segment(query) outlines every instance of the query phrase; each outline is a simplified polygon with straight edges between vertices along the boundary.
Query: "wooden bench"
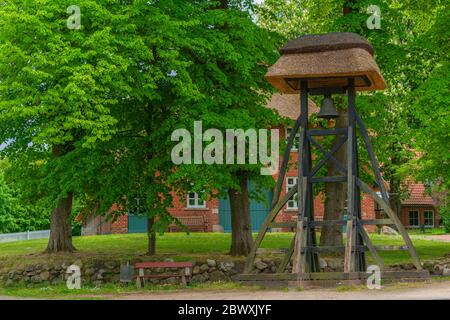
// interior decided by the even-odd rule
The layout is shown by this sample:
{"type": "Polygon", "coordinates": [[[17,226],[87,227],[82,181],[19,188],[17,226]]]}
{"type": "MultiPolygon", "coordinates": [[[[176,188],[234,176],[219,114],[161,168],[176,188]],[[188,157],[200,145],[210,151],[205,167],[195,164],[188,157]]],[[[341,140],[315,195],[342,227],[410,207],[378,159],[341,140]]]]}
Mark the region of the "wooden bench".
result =
{"type": "Polygon", "coordinates": [[[185,287],[189,283],[191,275],[191,270],[193,266],[193,262],[144,262],[140,263],[136,263],[134,267],[138,270],[138,274],[136,277],[136,284],[139,289],[145,284],[145,279],[150,278],[166,278],[177,277],[181,278],[182,283],[185,287]],[[178,268],[181,270],[177,273],[169,274],[170,273],[158,274],[153,274],[145,275],[145,269],[155,269],[157,268],[178,268]]]}
{"type": "MultiPolygon", "coordinates": [[[[180,222],[182,225],[186,226],[189,231],[194,231],[207,232],[208,228],[208,225],[204,218],[204,216],[185,216],[183,217],[177,217],[177,218],[180,222]]],[[[169,226],[169,232],[184,231],[180,226],[174,223],[170,225],[169,226]]]]}

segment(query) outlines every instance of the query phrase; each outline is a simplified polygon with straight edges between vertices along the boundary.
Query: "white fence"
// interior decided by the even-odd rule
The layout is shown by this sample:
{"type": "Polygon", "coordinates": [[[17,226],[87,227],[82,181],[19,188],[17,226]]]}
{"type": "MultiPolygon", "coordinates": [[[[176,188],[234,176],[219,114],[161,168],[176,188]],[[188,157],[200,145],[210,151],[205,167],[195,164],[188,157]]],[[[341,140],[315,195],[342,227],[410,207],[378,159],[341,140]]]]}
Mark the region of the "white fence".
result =
{"type": "Polygon", "coordinates": [[[0,243],[18,241],[26,240],[39,239],[44,239],[49,238],[50,234],[50,230],[42,230],[38,231],[31,231],[16,233],[0,234],[0,243]]]}

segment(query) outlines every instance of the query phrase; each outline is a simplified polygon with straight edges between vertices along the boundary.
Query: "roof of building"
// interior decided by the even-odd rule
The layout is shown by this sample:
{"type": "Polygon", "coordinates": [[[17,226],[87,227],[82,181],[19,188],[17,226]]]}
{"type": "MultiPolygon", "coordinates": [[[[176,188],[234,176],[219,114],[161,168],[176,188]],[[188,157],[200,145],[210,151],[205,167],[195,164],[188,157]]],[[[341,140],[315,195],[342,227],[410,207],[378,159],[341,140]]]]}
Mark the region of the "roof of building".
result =
{"type": "Polygon", "coordinates": [[[407,185],[410,194],[409,198],[402,201],[403,206],[404,205],[431,205],[433,206],[437,204],[437,201],[430,196],[426,191],[426,186],[422,183],[408,182],[407,185]]]}
{"type": "MultiPolygon", "coordinates": [[[[300,113],[300,94],[281,94],[275,93],[268,104],[269,108],[277,110],[279,114],[283,117],[289,118],[295,120],[299,117],[300,113]]],[[[319,112],[319,109],[315,103],[311,100],[309,100],[308,110],[310,114],[319,112]]]]}

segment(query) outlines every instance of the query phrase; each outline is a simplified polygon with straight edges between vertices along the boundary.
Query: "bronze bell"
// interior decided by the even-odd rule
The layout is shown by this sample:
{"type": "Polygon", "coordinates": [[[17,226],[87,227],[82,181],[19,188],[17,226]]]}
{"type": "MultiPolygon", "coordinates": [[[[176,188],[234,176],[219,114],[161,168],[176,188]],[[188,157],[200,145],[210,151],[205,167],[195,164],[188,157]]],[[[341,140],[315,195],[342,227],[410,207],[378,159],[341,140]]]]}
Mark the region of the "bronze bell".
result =
{"type": "Polygon", "coordinates": [[[339,117],[339,113],[337,111],[335,107],[334,102],[330,95],[326,95],[321,104],[320,113],[319,111],[318,116],[319,118],[330,119],[339,117]]]}

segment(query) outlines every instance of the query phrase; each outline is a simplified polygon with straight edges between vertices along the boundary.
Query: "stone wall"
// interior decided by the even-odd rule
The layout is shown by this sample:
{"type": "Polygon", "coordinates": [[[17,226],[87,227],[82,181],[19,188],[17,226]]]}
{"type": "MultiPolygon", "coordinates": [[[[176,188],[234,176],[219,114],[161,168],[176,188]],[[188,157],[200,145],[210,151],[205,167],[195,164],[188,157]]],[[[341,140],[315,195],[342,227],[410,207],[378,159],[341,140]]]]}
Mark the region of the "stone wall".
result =
{"type": "MultiPolygon", "coordinates": [[[[21,266],[9,270],[0,274],[0,283],[5,286],[20,285],[31,287],[35,285],[56,285],[65,283],[69,275],[66,272],[67,268],[72,264],[80,266],[81,273],[82,285],[90,284],[98,286],[107,283],[119,283],[120,277],[120,261],[85,261],[77,260],[60,263],[48,264],[40,264],[21,266]]],[[[232,281],[234,275],[242,273],[245,262],[244,260],[232,261],[218,261],[211,259],[204,261],[195,262],[192,271],[191,283],[202,283],[222,281],[232,281]]],[[[429,270],[434,275],[439,275],[450,276],[450,257],[446,259],[431,261],[425,261],[423,264],[425,269],[429,270]]],[[[275,273],[281,260],[273,259],[256,259],[253,273],[275,273]]],[[[342,271],[342,260],[336,259],[321,259],[320,264],[322,271],[342,271]]],[[[162,284],[175,284],[180,282],[178,278],[157,279],[149,279],[148,282],[155,285],[162,284]]],[[[406,263],[392,266],[391,270],[410,270],[414,268],[412,264],[406,263]]],[[[178,269],[168,269],[159,268],[151,270],[151,274],[156,273],[162,274],[165,273],[174,274],[178,269]]],[[[291,272],[292,266],[288,265],[286,272],[291,272]]],[[[172,261],[170,258],[165,261],[172,261]]]]}

